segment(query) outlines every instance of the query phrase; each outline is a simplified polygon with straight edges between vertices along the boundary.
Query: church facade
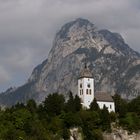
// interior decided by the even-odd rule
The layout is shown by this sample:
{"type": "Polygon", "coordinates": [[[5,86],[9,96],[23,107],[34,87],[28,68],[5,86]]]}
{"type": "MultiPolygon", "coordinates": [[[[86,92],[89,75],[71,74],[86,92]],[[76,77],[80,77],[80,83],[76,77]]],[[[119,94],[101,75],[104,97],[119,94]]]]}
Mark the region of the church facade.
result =
{"type": "Polygon", "coordinates": [[[90,71],[87,67],[86,64],[83,70],[80,75],[80,76],[78,80],[78,95],[81,100],[81,103],[84,108],[89,108],[91,103],[94,99],[95,97],[96,99],[96,100],[101,110],[104,106],[105,105],[107,107],[109,112],[115,112],[115,106],[114,102],[112,98],[108,93],[104,92],[96,92],[95,94],[94,89],[94,79],[90,71]]]}

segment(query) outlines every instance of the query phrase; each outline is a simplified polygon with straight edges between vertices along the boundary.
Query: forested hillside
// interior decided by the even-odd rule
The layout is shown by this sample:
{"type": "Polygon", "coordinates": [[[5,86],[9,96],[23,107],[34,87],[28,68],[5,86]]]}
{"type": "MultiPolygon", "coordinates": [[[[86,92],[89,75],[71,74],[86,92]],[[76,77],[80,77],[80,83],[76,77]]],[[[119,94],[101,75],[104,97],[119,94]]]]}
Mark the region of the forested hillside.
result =
{"type": "Polygon", "coordinates": [[[68,140],[71,134],[69,129],[75,127],[79,129],[79,133],[81,134],[81,139],[86,140],[103,140],[103,132],[111,132],[111,122],[115,122],[116,127],[121,126],[130,132],[136,132],[140,130],[140,96],[130,102],[124,101],[126,100],[121,99],[119,95],[115,95],[113,98],[115,102],[116,108],[116,113],[111,112],[110,114],[105,106],[101,111],[96,102],[96,98],[91,104],[89,110],[83,110],[81,107],[80,100],[78,96],[73,97],[71,92],[69,95],[69,100],[65,101],[64,96],[56,93],[54,94],[50,94],[41,105],[37,105],[34,100],[29,100],[26,105],[22,104],[17,104],[11,108],[7,108],[3,110],[0,110],[0,139],[3,140],[57,140],[61,139],[68,140]]]}

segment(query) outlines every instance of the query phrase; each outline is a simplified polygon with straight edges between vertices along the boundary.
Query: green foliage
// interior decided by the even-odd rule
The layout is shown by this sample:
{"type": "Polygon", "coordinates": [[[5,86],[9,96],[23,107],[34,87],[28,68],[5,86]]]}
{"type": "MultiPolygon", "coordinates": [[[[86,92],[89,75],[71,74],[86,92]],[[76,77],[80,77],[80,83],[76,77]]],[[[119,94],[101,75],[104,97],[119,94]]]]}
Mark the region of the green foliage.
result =
{"type": "Polygon", "coordinates": [[[65,106],[65,111],[68,112],[73,112],[73,113],[81,110],[82,106],[81,105],[81,101],[79,97],[78,96],[77,94],[74,99],[74,97],[73,96],[71,91],[69,94],[69,98],[65,106]]]}
{"type": "Polygon", "coordinates": [[[27,106],[26,106],[28,110],[32,113],[35,113],[37,109],[37,107],[36,102],[32,99],[27,102],[27,106]]]}
{"type": "Polygon", "coordinates": [[[110,124],[111,122],[109,113],[107,107],[104,105],[103,109],[102,109],[100,114],[101,118],[102,130],[105,131],[110,131],[111,129],[111,125],[110,124]]]}
{"type": "Polygon", "coordinates": [[[81,110],[82,107],[81,102],[81,101],[78,95],[76,95],[74,101],[75,110],[76,112],[81,110]]]}
{"type": "Polygon", "coordinates": [[[62,136],[64,140],[69,140],[70,136],[70,134],[69,129],[65,128],[63,130],[62,136]]]}
{"type": "Polygon", "coordinates": [[[117,112],[119,116],[119,120],[121,127],[122,125],[125,129],[129,129],[128,130],[133,132],[134,131],[138,131],[140,129],[139,125],[140,127],[140,96],[138,96],[138,97],[134,99],[129,102],[126,101],[122,99],[121,98],[119,95],[116,95],[113,97],[115,102],[116,112],[117,112]]]}
{"type": "Polygon", "coordinates": [[[110,121],[112,122],[116,122],[117,118],[117,114],[114,112],[110,112],[110,121]]]}
{"type": "Polygon", "coordinates": [[[63,128],[63,122],[59,117],[55,117],[50,121],[48,129],[55,134],[61,133],[61,129],[59,128],[63,128]]]}
{"type": "Polygon", "coordinates": [[[115,109],[116,113],[118,113],[120,118],[125,116],[125,115],[127,112],[127,102],[120,97],[121,96],[117,94],[113,97],[115,104],[115,109]]]}
{"type": "Polygon", "coordinates": [[[68,112],[75,112],[74,99],[73,94],[72,96],[72,92],[69,93],[69,98],[65,106],[65,111],[68,112]]]}
{"type": "Polygon", "coordinates": [[[81,119],[78,114],[70,112],[68,114],[67,112],[64,116],[64,123],[67,128],[78,126],[81,124],[81,119]]]}
{"type": "Polygon", "coordinates": [[[63,109],[64,108],[64,104],[65,100],[63,95],[60,95],[57,93],[53,94],[47,95],[49,96],[45,99],[44,104],[44,106],[48,114],[53,115],[59,115],[63,109]]]}
{"type": "Polygon", "coordinates": [[[79,112],[79,114],[82,122],[81,125],[83,131],[84,137],[85,140],[93,140],[97,138],[97,140],[99,140],[101,139],[97,136],[98,134],[95,136],[95,130],[100,130],[99,126],[100,122],[100,117],[98,113],[97,112],[82,110],[79,112]]]}
{"type": "Polygon", "coordinates": [[[22,103],[18,103],[12,108],[19,109],[25,108],[25,105],[22,103]]]}
{"type": "Polygon", "coordinates": [[[84,125],[88,127],[90,129],[94,128],[98,128],[98,127],[100,123],[100,117],[98,113],[96,112],[84,110],[81,110],[79,113],[80,117],[82,121],[82,125],[84,125]]]}
{"type": "Polygon", "coordinates": [[[126,129],[127,129],[132,132],[134,131],[138,131],[140,128],[140,119],[136,113],[127,113],[124,118],[121,118],[120,120],[120,124],[126,129]]]}
{"type": "Polygon", "coordinates": [[[109,113],[106,107],[100,110],[95,100],[92,102],[90,110],[83,110],[81,107],[80,100],[78,96],[73,97],[71,92],[69,99],[66,103],[64,97],[65,96],[55,93],[56,94],[49,95],[46,99],[43,104],[37,105],[34,100],[29,100],[26,105],[18,103],[14,106],[10,108],[6,108],[4,111],[0,109],[0,140],[57,140],[61,139],[68,140],[70,136],[70,128],[78,127],[83,136],[84,140],[103,140],[102,131],[110,131],[110,123],[119,120],[120,125],[132,132],[140,130],[140,114],[139,110],[140,104],[140,97],[137,98],[128,103],[119,97],[121,96],[115,95],[114,99],[115,101],[117,114],[113,112],[109,113]],[[129,108],[124,110],[126,111],[123,114],[124,107],[128,107],[129,108]]]}
{"type": "Polygon", "coordinates": [[[134,112],[140,116],[140,96],[138,96],[138,97],[134,99],[130,102],[128,104],[128,111],[130,112],[134,112]]]}
{"type": "Polygon", "coordinates": [[[90,106],[90,110],[95,111],[99,111],[100,109],[97,103],[96,98],[94,98],[93,102],[91,102],[90,106]]]}
{"type": "Polygon", "coordinates": [[[103,138],[102,131],[100,129],[97,129],[93,130],[92,134],[93,132],[93,140],[103,140],[103,138]]]}

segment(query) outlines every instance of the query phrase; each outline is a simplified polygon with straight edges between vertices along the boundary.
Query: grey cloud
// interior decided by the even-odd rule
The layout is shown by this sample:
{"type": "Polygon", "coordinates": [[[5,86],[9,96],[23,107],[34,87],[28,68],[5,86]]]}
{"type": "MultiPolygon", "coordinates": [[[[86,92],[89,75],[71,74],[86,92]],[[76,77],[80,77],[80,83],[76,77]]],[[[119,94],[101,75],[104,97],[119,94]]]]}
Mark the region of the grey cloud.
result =
{"type": "Polygon", "coordinates": [[[92,22],[99,28],[105,28],[109,29],[114,32],[118,32],[122,34],[128,44],[134,49],[140,52],[139,44],[140,28],[140,0],[116,0],[118,1],[111,0],[105,1],[107,0],[0,0],[0,74],[0,91],[4,88],[12,85],[18,85],[25,82],[32,70],[35,66],[43,61],[47,56],[49,51],[52,46],[53,39],[56,33],[61,27],[64,24],[79,17],[86,18],[92,22]]]}
{"type": "Polygon", "coordinates": [[[0,66],[0,84],[3,83],[5,83],[11,79],[10,76],[2,66],[0,66]]]}

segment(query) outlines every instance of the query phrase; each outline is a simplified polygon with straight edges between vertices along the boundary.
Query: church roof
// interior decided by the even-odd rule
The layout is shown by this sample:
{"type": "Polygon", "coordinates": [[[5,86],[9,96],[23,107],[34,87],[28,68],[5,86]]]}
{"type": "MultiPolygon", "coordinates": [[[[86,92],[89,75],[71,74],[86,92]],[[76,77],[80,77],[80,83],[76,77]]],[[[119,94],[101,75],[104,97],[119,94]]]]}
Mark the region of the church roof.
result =
{"type": "Polygon", "coordinates": [[[85,65],[84,69],[82,70],[80,74],[80,78],[84,78],[82,77],[88,78],[92,78],[93,77],[92,74],[87,66],[85,65]]]}
{"type": "Polygon", "coordinates": [[[99,91],[95,93],[95,97],[97,101],[110,102],[114,102],[110,94],[105,92],[101,92],[99,91]]]}

